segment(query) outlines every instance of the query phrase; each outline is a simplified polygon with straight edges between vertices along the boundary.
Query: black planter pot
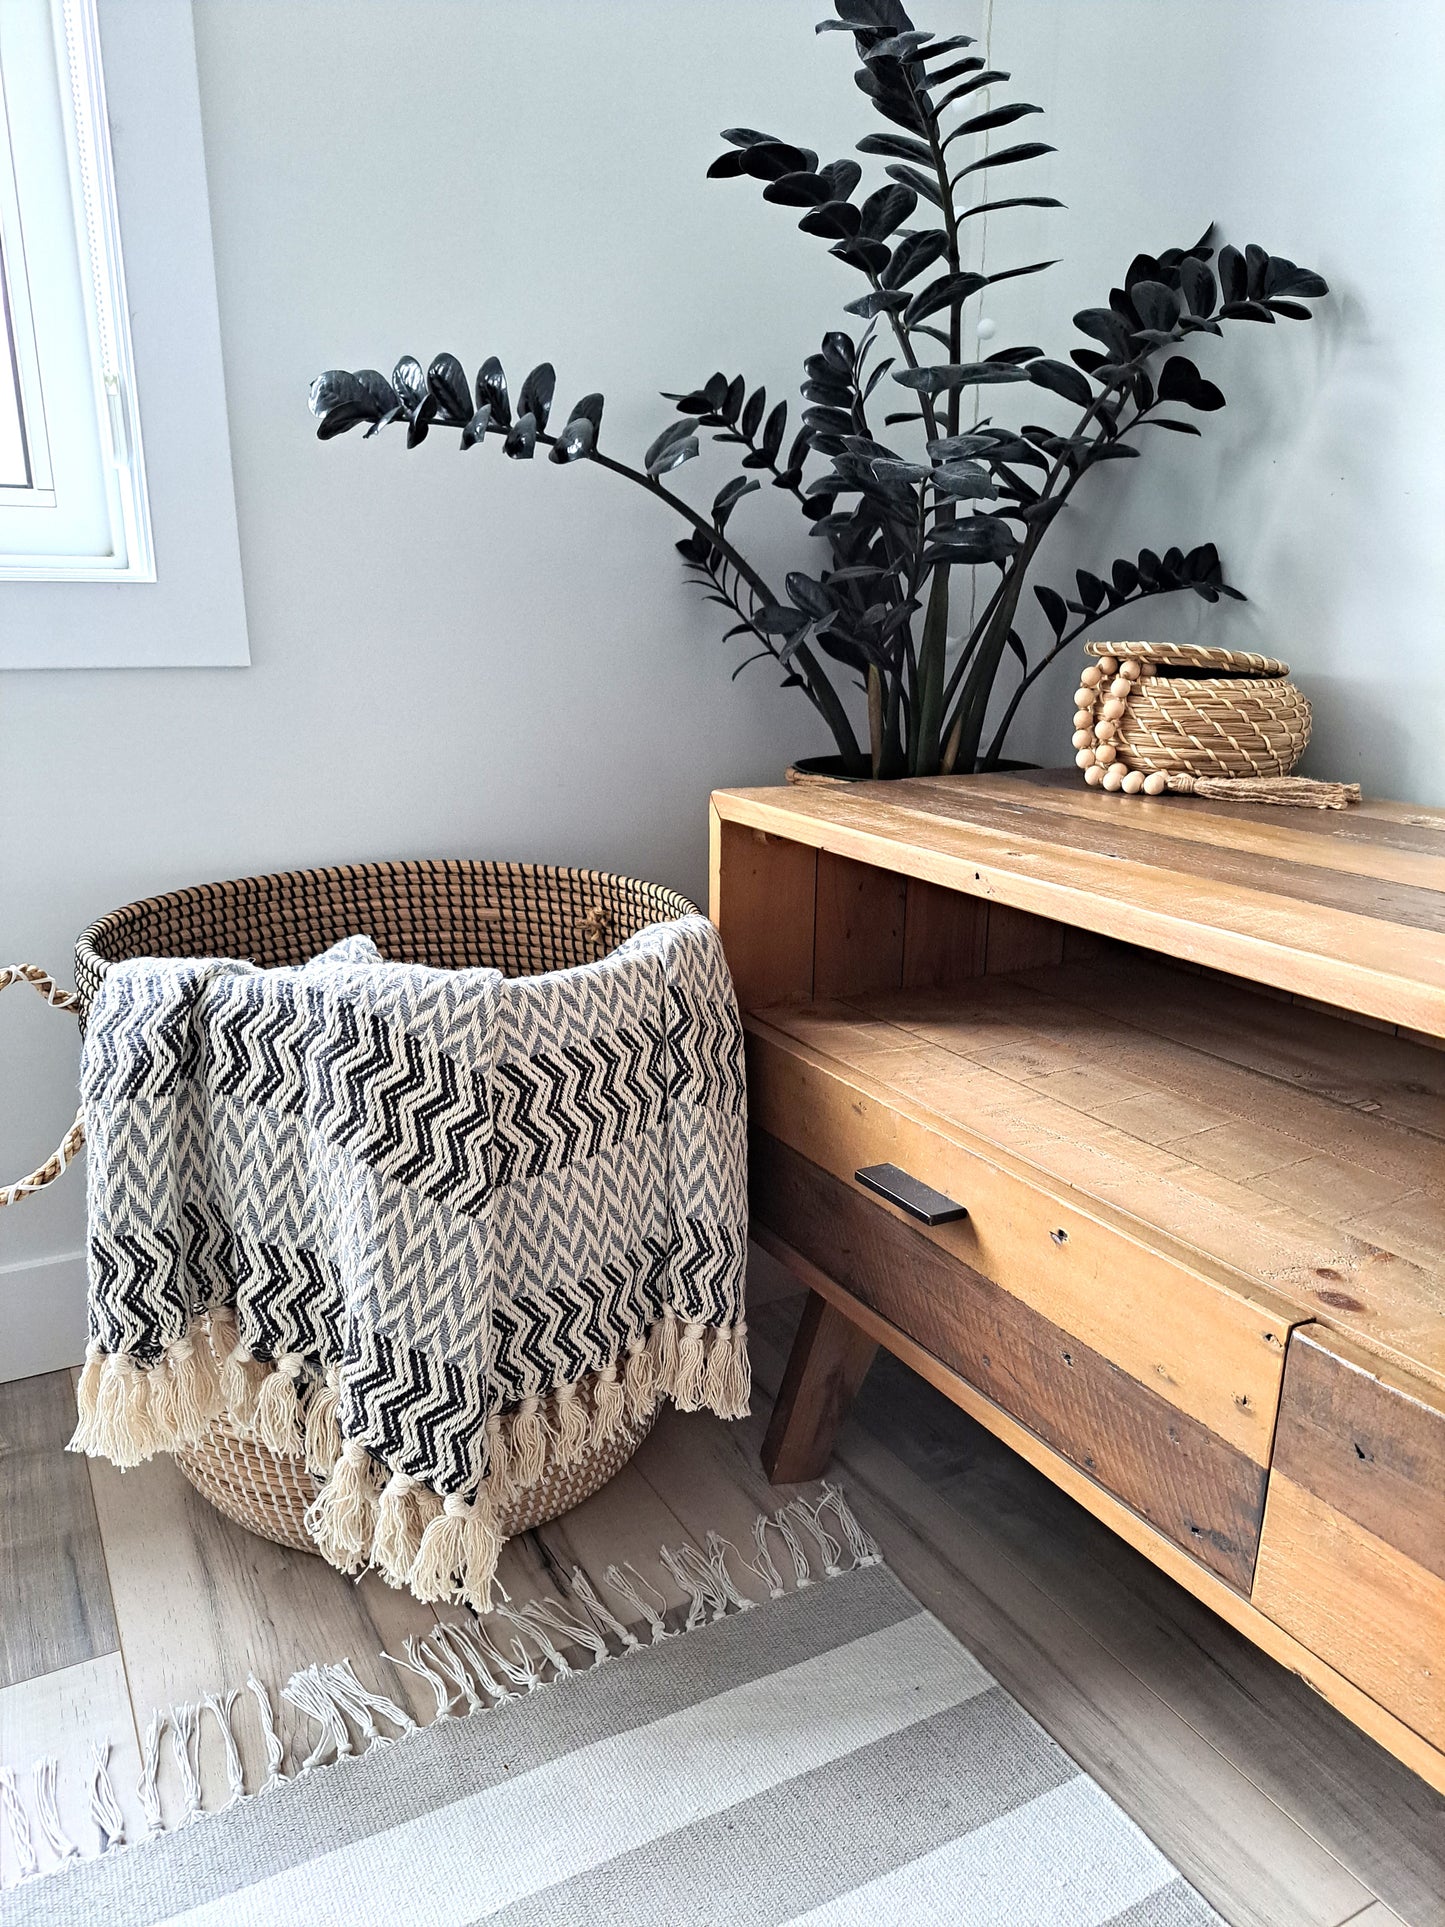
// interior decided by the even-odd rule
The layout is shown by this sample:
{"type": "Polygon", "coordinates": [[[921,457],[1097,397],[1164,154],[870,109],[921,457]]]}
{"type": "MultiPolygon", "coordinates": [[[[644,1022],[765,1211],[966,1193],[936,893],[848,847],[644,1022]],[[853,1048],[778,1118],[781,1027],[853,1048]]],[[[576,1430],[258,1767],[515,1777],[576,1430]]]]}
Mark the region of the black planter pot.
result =
{"type": "MultiPolygon", "coordinates": [[[[853,776],[846,771],[842,757],[836,754],[802,758],[787,768],[786,777],[788,782],[802,784],[813,782],[858,782],[875,780],[870,777],[853,776]]],[[[1000,759],[989,766],[989,773],[999,773],[1037,768],[1042,766],[1034,763],[1009,759],[1000,759]]]]}

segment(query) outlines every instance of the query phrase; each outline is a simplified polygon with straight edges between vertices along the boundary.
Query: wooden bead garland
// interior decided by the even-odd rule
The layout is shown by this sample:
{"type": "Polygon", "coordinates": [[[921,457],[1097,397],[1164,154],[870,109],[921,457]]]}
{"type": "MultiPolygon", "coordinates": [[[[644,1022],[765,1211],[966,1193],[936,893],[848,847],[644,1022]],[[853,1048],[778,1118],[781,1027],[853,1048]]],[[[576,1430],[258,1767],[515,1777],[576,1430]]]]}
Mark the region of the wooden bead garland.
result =
{"type": "Polygon", "coordinates": [[[1135,643],[1115,645],[1086,644],[1093,661],[1081,672],[1074,699],[1072,746],[1086,784],[1110,794],[1157,796],[1169,792],[1321,808],[1340,808],[1359,800],[1358,786],[1295,777],[1289,773],[1310,738],[1310,706],[1288,680],[1288,665],[1269,658],[1194,645],[1135,643]]]}

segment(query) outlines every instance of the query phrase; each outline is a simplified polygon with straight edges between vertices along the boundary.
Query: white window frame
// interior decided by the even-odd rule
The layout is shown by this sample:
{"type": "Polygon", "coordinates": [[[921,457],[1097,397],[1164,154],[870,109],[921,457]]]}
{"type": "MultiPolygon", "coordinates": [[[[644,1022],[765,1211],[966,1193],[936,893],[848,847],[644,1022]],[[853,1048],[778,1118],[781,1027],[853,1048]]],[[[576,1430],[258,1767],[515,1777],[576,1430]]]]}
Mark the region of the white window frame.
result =
{"type": "Polygon", "coordinates": [[[155,580],[120,584],[113,579],[26,582],[0,577],[0,672],[115,669],[244,669],[250,661],[195,38],[191,0],[92,0],[103,57],[120,235],[123,239],[136,388],[145,422],[146,483],[155,544],[155,580]]]}
{"type": "MultiPolygon", "coordinates": [[[[155,560],[95,0],[49,0],[59,98],[96,418],[99,482],[107,505],[108,539],[104,550],[25,553],[14,540],[15,518],[0,550],[0,581],[154,582],[155,560]]],[[[0,506],[11,512],[29,507],[64,512],[64,486],[57,492],[45,401],[44,356],[39,352],[31,307],[23,210],[15,188],[11,120],[0,76],[0,233],[7,286],[3,292],[10,312],[32,484],[29,491],[0,490],[0,506]]]]}

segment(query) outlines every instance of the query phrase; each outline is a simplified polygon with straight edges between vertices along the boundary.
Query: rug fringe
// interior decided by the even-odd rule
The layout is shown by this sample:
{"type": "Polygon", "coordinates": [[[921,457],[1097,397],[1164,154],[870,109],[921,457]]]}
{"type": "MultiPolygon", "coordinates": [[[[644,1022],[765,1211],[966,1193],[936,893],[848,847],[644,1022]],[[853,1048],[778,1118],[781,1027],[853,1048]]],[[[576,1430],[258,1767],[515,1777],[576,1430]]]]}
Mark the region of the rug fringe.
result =
{"type": "Polygon", "coordinates": [[[311,1774],[376,1751],[439,1721],[476,1714],[564,1679],[755,1608],[739,1580],[749,1574],[774,1599],[789,1591],[768,1546],[774,1532],[787,1550],[793,1590],[881,1561],[881,1553],[836,1486],[826,1483],[816,1501],[798,1497],[754,1522],[755,1565],[717,1532],[706,1533],[702,1544],[660,1549],[660,1564],[684,1598],[679,1608],[634,1566],[609,1566],[599,1582],[650,1629],[646,1641],[606,1605],[596,1584],[577,1568],[563,1598],[545,1597],[514,1605],[509,1600],[489,1613],[507,1632],[493,1634],[480,1617],[439,1621],[423,1638],[407,1637],[400,1653],[382,1652],[378,1658],[425,1683],[435,1702],[425,1721],[417,1721],[402,1703],[363,1685],[349,1660],[313,1664],[291,1675],[279,1696],[316,1730],[308,1752],[287,1771],[287,1754],[267,1687],[251,1674],[245,1684],[255,1703],[263,1757],[247,1789],[247,1749],[237,1713],[239,1692],[210,1693],[153,1715],[145,1730],[138,1793],[145,1826],[137,1842],[129,1843],[109,1767],[109,1742],[91,1747],[89,1810],[100,1852],[86,1854],[67,1837],[60,1820],[55,1759],[36,1763],[31,1808],[27,1808],[16,1773],[0,1768],[0,1821],[22,1881],[52,1876],[71,1866],[140,1844],[311,1774]],[[224,1807],[203,1808],[199,1764],[202,1718],[216,1721],[224,1752],[228,1796],[224,1807]],[[181,1790],[181,1811],[166,1821],[158,1782],[162,1742],[168,1734],[181,1790]],[[52,1864],[42,1865],[41,1842],[52,1864]],[[668,1627],[669,1612],[683,1623],[668,1627]]]}

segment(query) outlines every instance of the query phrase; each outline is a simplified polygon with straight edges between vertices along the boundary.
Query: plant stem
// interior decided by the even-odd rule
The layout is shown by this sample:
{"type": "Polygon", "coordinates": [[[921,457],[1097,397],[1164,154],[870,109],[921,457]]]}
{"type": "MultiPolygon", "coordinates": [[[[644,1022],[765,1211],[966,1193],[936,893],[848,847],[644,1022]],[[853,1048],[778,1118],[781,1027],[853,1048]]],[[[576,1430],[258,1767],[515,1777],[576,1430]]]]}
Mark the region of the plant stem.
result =
{"type": "MultiPolygon", "coordinates": [[[[706,517],[645,473],[594,450],[584,457],[640,486],[669,505],[724,556],[761,601],[771,603],[779,601],[765,580],[706,517]]],[[[792,652],[791,660],[797,664],[805,692],[828,724],[846,766],[855,774],[867,766],[853,727],[836,689],[812,651],[805,643],[792,652]]],[[[539,444],[554,445],[556,438],[541,431],[536,438],[539,444]]]]}

